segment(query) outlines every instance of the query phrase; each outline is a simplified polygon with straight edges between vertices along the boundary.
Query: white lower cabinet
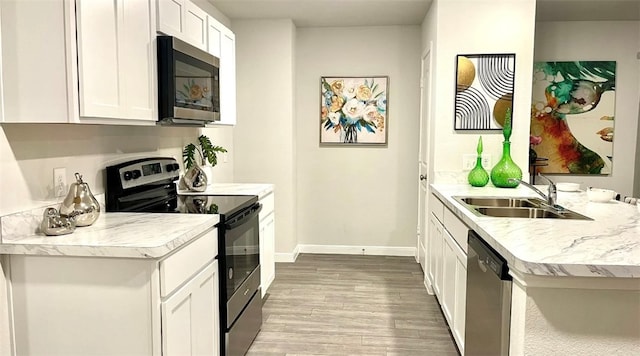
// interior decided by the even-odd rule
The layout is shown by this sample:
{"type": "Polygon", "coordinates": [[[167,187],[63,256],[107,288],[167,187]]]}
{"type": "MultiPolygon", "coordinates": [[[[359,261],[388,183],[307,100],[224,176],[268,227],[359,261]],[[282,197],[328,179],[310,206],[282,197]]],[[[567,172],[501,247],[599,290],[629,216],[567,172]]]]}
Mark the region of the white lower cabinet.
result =
{"type": "Polygon", "coordinates": [[[183,287],[162,303],[162,319],[163,341],[162,349],[164,355],[215,355],[219,348],[219,328],[217,314],[217,309],[208,307],[218,305],[218,262],[215,260],[183,287]]]}
{"type": "Polygon", "coordinates": [[[429,198],[436,201],[430,204],[429,227],[429,234],[427,244],[427,262],[426,279],[431,285],[442,309],[460,352],[464,354],[466,295],[466,266],[467,262],[466,243],[468,230],[462,221],[454,217],[450,211],[433,195],[429,198]]]}
{"type": "Polygon", "coordinates": [[[467,277],[466,256],[462,256],[458,253],[456,256],[455,281],[456,290],[454,300],[454,310],[453,327],[452,331],[455,339],[462,354],[464,355],[465,329],[466,303],[466,279],[467,277]]]}
{"type": "Polygon", "coordinates": [[[217,254],[217,229],[210,229],[192,242],[162,259],[136,258],[9,255],[9,279],[11,283],[11,299],[14,327],[15,349],[17,355],[152,355],[156,356],[191,355],[219,355],[218,273],[217,254]]]}
{"type": "Polygon", "coordinates": [[[453,323],[455,294],[456,294],[455,274],[456,258],[454,250],[455,246],[451,244],[452,239],[448,231],[445,230],[443,234],[443,256],[442,260],[443,278],[442,295],[440,299],[441,304],[445,317],[451,327],[453,323]]]}
{"type": "Polygon", "coordinates": [[[262,208],[259,219],[260,241],[260,255],[261,277],[261,290],[263,299],[269,287],[275,278],[275,222],[274,199],[274,194],[270,193],[261,199],[262,208]]]}
{"type": "Polygon", "coordinates": [[[443,229],[441,224],[433,214],[430,215],[429,232],[430,230],[427,249],[428,263],[428,279],[432,285],[435,295],[441,297],[443,275],[442,277],[443,243],[443,229]]]}

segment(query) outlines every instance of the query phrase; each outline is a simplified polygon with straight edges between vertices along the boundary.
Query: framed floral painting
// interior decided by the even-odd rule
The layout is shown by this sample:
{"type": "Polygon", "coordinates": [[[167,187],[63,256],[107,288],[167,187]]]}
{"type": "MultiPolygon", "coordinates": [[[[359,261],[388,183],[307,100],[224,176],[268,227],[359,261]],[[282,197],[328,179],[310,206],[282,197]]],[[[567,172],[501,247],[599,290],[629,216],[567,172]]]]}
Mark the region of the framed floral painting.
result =
{"type": "Polygon", "coordinates": [[[385,76],[370,76],[368,77],[321,77],[320,106],[320,145],[387,145],[388,131],[387,133],[388,106],[387,102],[389,78],[385,76]]]}

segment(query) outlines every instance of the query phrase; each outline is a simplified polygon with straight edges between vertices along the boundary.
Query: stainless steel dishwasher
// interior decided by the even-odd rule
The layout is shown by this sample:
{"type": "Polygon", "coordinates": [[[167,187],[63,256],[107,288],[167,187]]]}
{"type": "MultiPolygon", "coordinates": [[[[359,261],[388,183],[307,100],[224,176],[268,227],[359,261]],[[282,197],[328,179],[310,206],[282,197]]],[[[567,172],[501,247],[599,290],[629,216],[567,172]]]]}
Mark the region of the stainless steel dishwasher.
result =
{"type": "Polygon", "coordinates": [[[488,355],[509,355],[509,348],[510,312],[511,300],[512,280],[508,273],[507,261],[494,250],[474,232],[469,230],[468,237],[467,277],[465,331],[465,356],[488,355]]]}

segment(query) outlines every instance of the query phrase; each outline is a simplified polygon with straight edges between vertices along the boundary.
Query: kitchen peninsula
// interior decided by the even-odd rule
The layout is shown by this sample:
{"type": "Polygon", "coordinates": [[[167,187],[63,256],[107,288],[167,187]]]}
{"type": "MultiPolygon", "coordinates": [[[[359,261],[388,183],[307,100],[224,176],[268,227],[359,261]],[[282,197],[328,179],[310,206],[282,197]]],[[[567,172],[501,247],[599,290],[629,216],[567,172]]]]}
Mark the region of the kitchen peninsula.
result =
{"type": "Polygon", "coordinates": [[[451,228],[446,225],[453,220],[476,233],[508,262],[510,275],[513,279],[511,302],[510,338],[509,347],[511,355],[541,355],[568,354],[593,355],[634,354],[640,347],[640,212],[635,206],[615,201],[604,203],[589,202],[585,192],[558,192],[558,204],[594,220],[498,218],[477,215],[454,198],[459,196],[472,197],[480,196],[503,197],[538,197],[524,186],[515,189],[475,188],[465,185],[433,184],[431,188],[431,210],[434,215],[443,215],[443,230],[451,230],[457,244],[466,253],[466,240],[457,237],[455,223],[451,228]],[[443,210],[438,213],[438,205],[443,210]]]}

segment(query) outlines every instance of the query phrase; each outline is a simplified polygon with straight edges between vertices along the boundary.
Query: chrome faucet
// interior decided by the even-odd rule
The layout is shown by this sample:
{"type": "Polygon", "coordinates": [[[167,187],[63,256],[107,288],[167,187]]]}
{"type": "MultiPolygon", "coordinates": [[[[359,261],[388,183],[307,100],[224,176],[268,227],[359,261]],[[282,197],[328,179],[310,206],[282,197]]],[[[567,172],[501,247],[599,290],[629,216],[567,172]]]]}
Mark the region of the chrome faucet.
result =
{"type": "Polygon", "coordinates": [[[549,182],[548,191],[547,195],[534,186],[520,179],[509,178],[508,182],[518,182],[533,190],[535,192],[544,198],[551,207],[556,207],[557,195],[557,189],[555,183],[545,176],[540,173],[536,174],[542,178],[549,182]]]}

